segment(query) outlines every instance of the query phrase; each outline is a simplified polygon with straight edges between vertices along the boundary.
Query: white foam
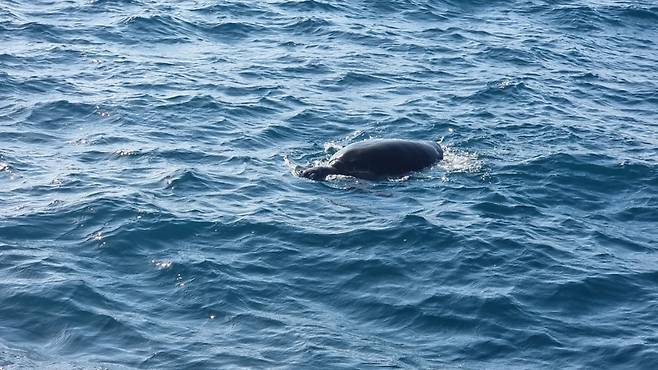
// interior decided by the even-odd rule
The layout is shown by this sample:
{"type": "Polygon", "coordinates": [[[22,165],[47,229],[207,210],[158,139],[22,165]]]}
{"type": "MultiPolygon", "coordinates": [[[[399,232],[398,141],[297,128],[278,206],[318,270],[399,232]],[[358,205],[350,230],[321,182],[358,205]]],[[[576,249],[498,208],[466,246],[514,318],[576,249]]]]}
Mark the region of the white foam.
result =
{"type": "Polygon", "coordinates": [[[448,146],[443,146],[443,160],[438,163],[438,167],[449,173],[475,173],[481,171],[483,166],[483,162],[476,153],[464,151],[448,146]]]}
{"type": "Polygon", "coordinates": [[[290,159],[288,155],[287,154],[283,156],[283,158],[284,164],[291,174],[295,176],[298,176],[301,168],[302,167],[298,165],[291,160],[290,159]]]}
{"type": "Polygon", "coordinates": [[[325,143],[324,146],[324,152],[327,154],[332,154],[342,149],[344,146],[336,142],[332,141],[331,142],[325,143]]]}

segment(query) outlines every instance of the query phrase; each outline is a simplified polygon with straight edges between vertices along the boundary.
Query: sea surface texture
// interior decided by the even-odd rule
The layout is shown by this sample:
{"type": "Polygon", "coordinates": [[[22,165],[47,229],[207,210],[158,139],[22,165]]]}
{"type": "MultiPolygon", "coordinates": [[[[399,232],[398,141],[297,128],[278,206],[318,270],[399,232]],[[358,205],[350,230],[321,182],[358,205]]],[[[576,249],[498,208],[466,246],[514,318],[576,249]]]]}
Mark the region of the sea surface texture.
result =
{"type": "Polygon", "coordinates": [[[401,369],[658,368],[658,6],[655,1],[573,0],[418,0],[340,1],[0,0],[0,369],[221,369],[230,368],[401,369]],[[370,137],[438,140],[446,158],[431,169],[398,179],[368,181],[340,176],[321,183],[295,176],[299,168],[324,162],[341,147],[370,137]]]}

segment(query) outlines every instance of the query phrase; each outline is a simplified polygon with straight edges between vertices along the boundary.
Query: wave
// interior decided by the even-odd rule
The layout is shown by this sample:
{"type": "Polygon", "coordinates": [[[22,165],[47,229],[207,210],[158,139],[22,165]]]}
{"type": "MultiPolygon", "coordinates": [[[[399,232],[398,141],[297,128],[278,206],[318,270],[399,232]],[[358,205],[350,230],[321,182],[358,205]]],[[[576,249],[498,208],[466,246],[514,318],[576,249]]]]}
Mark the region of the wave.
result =
{"type": "Polygon", "coordinates": [[[75,123],[85,123],[88,119],[96,114],[98,108],[94,104],[79,102],[71,102],[67,100],[60,100],[38,104],[32,108],[29,115],[25,120],[31,125],[40,127],[53,129],[58,128],[75,123]]]}
{"type": "Polygon", "coordinates": [[[534,55],[527,51],[505,47],[489,47],[480,54],[484,59],[490,60],[511,63],[511,64],[520,66],[527,65],[536,65],[537,63],[535,60],[534,55]]]}
{"type": "Polygon", "coordinates": [[[227,22],[225,23],[211,25],[209,24],[203,26],[203,31],[207,34],[217,39],[222,40],[230,41],[258,35],[264,35],[268,28],[255,24],[251,24],[239,22],[227,22]]]}
{"type": "Polygon", "coordinates": [[[121,32],[120,34],[121,38],[127,41],[134,42],[175,43],[188,41],[194,25],[188,22],[176,17],[168,15],[154,15],[152,16],[131,16],[123,18],[119,22],[121,32]]]}
{"type": "Polygon", "coordinates": [[[291,23],[283,27],[283,29],[289,32],[305,35],[311,34],[320,35],[328,33],[327,29],[332,26],[332,22],[324,19],[318,18],[302,18],[291,23]]]}
{"type": "Polygon", "coordinates": [[[550,177],[552,181],[560,185],[579,184],[587,190],[606,193],[622,190],[630,184],[637,186],[641,184],[648,185],[658,178],[658,167],[649,164],[639,163],[621,163],[618,159],[607,156],[591,154],[582,154],[554,153],[545,155],[517,164],[510,165],[502,169],[504,174],[508,169],[518,173],[533,174],[532,177],[550,177]]]}
{"type": "Polygon", "coordinates": [[[494,81],[488,82],[485,87],[467,96],[458,96],[454,98],[459,101],[467,101],[479,104],[486,104],[494,101],[499,102],[510,102],[523,101],[536,94],[536,91],[528,86],[525,82],[510,78],[504,78],[494,81]]]}
{"type": "Polygon", "coordinates": [[[200,38],[205,39],[223,41],[235,41],[243,38],[266,34],[267,29],[257,24],[242,22],[225,22],[221,23],[193,22],[178,17],[167,15],[156,15],[152,16],[131,16],[120,20],[121,32],[115,35],[129,42],[181,43],[190,43],[200,38]]]}
{"type": "Polygon", "coordinates": [[[619,27],[617,28],[632,26],[642,27],[653,26],[651,22],[658,19],[658,8],[654,7],[644,7],[640,5],[600,5],[596,6],[580,5],[566,5],[564,6],[557,6],[547,11],[547,13],[551,18],[559,23],[561,28],[579,32],[596,31],[602,32],[608,27],[619,27]]]}
{"type": "Polygon", "coordinates": [[[257,4],[235,1],[217,4],[207,5],[191,9],[192,11],[204,14],[214,15],[218,15],[229,18],[229,16],[240,17],[269,17],[273,18],[279,15],[268,8],[257,4]]]}
{"type": "Polygon", "coordinates": [[[14,37],[23,37],[29,39],[34,38],[58,44],[64,44],[71,41],[70,37],[72,33],[65,29],[54,25],[35,22],[31,22],[19,23],[11,22],[0,26],[0,33],[5,34],[10,34],[14,37]]]}
{"type": "Polygon", "coordinates": [[[284,9],[289,10],[303,12],[319,11],[335,13],[334,12],[344,11],[347,5],[340,2],[335,1],[333,2],[329,1],[307,0],[301,0],[299,1],[285,1],[278,4],[278,6],[284,9]]]}
{"type": "Polygon", "coordinates": [[[644,7],[635,5],[631,5],[627,7],[620,7],[616,8],[619,14],[619,15],[627,17],[632,19],[653,22],[658,20],[658,7],[644,7]]]}
{"type": "Polygon", "coordinates": [[[162,181],[166,184],[164,188],[170,190],[181,191],[187,193],[199,191],[204,191],[213,190],[213,179],[201,173],[198,170],[188,169],[178,170],[173,173],[166,176],[162,181]]]}

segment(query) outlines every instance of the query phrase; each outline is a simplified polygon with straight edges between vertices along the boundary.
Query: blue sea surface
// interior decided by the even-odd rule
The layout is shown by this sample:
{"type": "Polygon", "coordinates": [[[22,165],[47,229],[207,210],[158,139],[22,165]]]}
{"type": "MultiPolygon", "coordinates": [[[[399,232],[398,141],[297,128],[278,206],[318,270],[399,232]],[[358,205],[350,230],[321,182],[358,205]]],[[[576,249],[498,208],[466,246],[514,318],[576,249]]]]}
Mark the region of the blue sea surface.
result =
{"type": "Polygon", "coordinates": [[[400,369],[567,369],[658,368],[658,4],[653,0],[508,0],[355,0],[179,1],[145,0],[0,0],[0,369],[225,369],[229,368],[400,369]],[[343,176],[319,183],[294,175],[299,168],[323,162],[345,145],[373,137],[438,140],[446,158],[433,168],[399,179],[368,181],[343,176]]]}

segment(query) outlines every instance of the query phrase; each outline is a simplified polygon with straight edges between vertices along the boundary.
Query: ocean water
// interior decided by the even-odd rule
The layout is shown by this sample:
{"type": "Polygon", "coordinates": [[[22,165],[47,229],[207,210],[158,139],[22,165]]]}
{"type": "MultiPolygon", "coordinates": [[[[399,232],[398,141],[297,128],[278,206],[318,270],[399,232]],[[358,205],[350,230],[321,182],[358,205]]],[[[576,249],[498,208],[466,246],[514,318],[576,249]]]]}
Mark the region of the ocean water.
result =
{"type": "Polygon", "coordinates": [[[533,0],[230,1],[98,0],[0,0],[0,369],[193,369],[244,368],[401,369],[658,368],[658,6],[655,1],[533,0]],[[370,138],[426,139],[441,142],[446,159],[429,170],[398,179],[373,182],[344,177],[320,183],[295,176],[295,169],[323,161],[344,145],[370,138]]]}

